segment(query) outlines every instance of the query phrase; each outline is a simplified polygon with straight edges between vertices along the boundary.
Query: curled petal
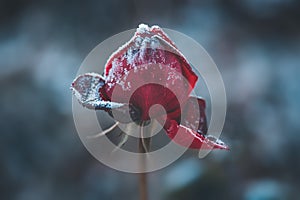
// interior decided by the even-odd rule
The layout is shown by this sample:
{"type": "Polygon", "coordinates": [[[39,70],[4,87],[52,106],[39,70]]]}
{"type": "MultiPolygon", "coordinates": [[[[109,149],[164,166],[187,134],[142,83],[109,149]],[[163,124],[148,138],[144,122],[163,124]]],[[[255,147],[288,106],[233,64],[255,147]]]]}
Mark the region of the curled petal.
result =
{"type": "Polygon", "coordinates": [[[197,132],[202,135],[208,134],[207,133],[207,121],[205,111],[206,104],[204,99],[197,97],[189,97],[185,105],[183,112],[181,116],[181,120],[180,124],[197,132]]]}
{"type": "Polygon", "coordinates": [[[199,134],[191,129],[184,126],[180,125],[174,120],[167,120],[166,125],[165,123],[164,128],[168,136],[176,143],[182,146],[183,146],[194,149],[222,149],[229,150],[229,148],[225,143],[218,139],[213,136],[206,136],[199,134]]]}

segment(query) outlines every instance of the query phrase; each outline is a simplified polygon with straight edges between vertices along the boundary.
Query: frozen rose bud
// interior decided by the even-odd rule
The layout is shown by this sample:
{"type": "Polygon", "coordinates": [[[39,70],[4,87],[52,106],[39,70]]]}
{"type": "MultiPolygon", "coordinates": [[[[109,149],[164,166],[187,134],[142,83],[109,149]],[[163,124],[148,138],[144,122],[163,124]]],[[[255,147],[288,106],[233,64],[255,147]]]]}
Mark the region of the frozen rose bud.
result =
{"type": "Polygon", "coordinates": [[[137,29],[133,37],[110,56],[105,66],[104,77],[94,73],[83,74],[76,78],[72,84],[72,88],[76,97],[83,106],[92,109],[104,110],[114,117],[116,121],[126,122],[129,118],[136,122],[144,122],[150,120],[149,112],[150,108],[154,110],[152,116],[162,123],[168,136],[178,144],[192,148],[211,148],[226,149],[228,148],[225,144],[210,137],[205,136],[207,132],[207,125],[205,111],[205,100],[200,98],[189,96],[195,85],[198,78],[191,66],[183,55],[172,41],[159,26],[148,27],[147,25],[141,24],[137,29]],[[163,111],[157,107],[151,108],[157,104],[161,105],[165,109],[163,111]]]}

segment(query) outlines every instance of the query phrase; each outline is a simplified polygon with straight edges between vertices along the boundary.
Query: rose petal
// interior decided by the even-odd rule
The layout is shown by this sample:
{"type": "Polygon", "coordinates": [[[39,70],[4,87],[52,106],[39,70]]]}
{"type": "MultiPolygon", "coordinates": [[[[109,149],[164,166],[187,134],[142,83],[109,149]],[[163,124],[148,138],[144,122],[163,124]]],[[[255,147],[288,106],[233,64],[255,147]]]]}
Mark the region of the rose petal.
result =
{"type": "Polygon", "coordinates": [[[150,119],[149,112],[150,108],[152,109],[151,111],[154,115],[151,116],[153,117],[158,117],[163,114],[171,112],[173,112],[173,110],[180,110],[180,104],[177,97],[176,96],[170,89],[162,86],[163,85],[157,84],[146,84],[139,88],[131,95],[130,99],[130,103],[134,105],[141,110],[141,120],[145,121],[150,119]],[[152,107],[152,106],[157,104],[161,106],[161,107],[152,107]],[[164,110],[160,109],[162,106],[164,110]]]}
{"type": "Polygon", "coordinates": [[[182,146],[194,149],[222,149],[229,150],[229,147],[226,145],[220,140],[219,140],[212,136],[207,136],[201,135],[191,129],[184,126],[180,125],[174,120],[167,120],[164,126],[164,128],[169,138],[170,138],[176,143],[182,146]]]}
{"type": "Polygon", "coordinates": [[[205,111],[206,104],[204,99],[197,97],[190,97],[187,101],[181,116],[181,120],[180,124],[197,132],[203,135],[207,134],[207,121],[205,111]]]}
{"type": "MultiPolygon", "coordinates": [[[[128,99],[127,93],[134,89],[136,89],[148,82],[158,83],[163,86],[168,88],[173,91],[180,102],[184,102],[195,85],[198,78],[184,57],[163,31],[159,27],[155,26],[150,28],[146,25],[142,25],[137,30],[133,38],[129,42],[124,45],[109,58],[106,67],[105,74],[106,84],[105,88],[108,98],[111,99],[116,86],[120,87],[115,98],[125,103],[128,99]]],[[[149,91],[157,91],[155,88],[151,89],[147,86],[148,91],[145,90],[140,90],[141,94],[137,95],[144,97],[141,99],[153,99],[154,93],[149,91]]]]}

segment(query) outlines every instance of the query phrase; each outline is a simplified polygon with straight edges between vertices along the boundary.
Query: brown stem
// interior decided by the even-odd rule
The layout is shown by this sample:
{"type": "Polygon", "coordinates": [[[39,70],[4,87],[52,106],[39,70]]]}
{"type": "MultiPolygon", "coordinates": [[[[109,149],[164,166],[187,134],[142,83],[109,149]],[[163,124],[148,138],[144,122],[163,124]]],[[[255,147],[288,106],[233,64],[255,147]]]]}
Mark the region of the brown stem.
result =
{"type": "Polygon", "coordinates": [[[147,180],[147,174],[145,173],[140,173],[139,176],[139,184],[140,196],[140,200],[147,200],[148,198],[147,180]]]}
{"type": "MultiPolygon", "coordinates": [[[[148,200],[148,196],[147,179],[147,173],[140,173],[139,176],[139,186],[140,196],[140,200],[148,200]]],[[[142,138],[143,132],[143,124],[141,124],[141,137],[139,139],[139,153],[143,154],[147,152],[147,150],[145,146],[145,138],[142,138]]],[[[140,163],[141,170],[144,171],[146,163],[145,157],[143,156],[141,156],[140,163]]]]}

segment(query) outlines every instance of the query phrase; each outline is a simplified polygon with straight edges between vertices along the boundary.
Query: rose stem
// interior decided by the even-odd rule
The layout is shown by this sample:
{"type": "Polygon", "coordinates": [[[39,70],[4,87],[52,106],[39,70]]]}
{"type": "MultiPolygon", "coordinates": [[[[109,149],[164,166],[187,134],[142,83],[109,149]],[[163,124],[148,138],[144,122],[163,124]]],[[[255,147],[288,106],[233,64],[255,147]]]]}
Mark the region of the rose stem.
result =
{"type": "MultiPolygon", "coordinates": [[[[147,178],[147,173],[140,173],[139,176],[139,184],[140,196],[140,200],[147,200],[148,198],[147,178]]],[[[143,138],[143,131],[144,123],[141,123],[140,135],[139,142],[139,153],[144,154],[148,151],[146,150],[150,148],[146,147],[145,147],[145,141],[142,141],[146,139],[147,141],[147,138],[143,138]]],[[[145,156],[141,156],[140,163],[141,170],[144,171],[146,163],[145,156]]]]}

